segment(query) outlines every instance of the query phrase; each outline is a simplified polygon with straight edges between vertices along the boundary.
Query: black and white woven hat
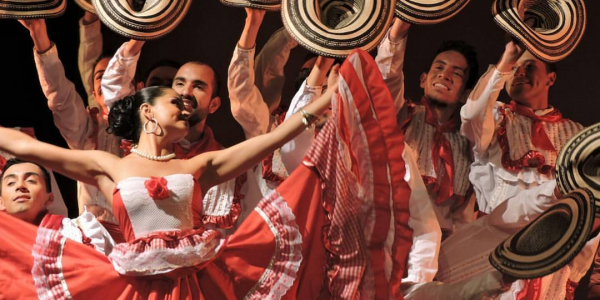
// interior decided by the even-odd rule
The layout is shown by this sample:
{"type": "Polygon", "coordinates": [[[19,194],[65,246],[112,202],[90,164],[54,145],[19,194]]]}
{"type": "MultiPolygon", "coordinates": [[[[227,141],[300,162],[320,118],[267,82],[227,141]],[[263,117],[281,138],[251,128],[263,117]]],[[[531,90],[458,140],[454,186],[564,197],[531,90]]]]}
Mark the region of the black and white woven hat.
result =
{"type": "Polygon", "coordinates": [[[37,19],[58,17],[64,13],[66,9],[67,0],[0,0],[0,19],[37,19]]]}
{"type": "Polygon", "coordinates": [[[566,57],[575,49],[584,33],[586,25],[586,12],[583,0],[494,0],[492,11],[495,22],[511,35],[525,45],[530,52],[542,60],[550,62],[556,62],[566,57]]]}
{"type": "Polygon", "coordinates": [[[557,186],[564,195],[574,189],[581,188],[585,188],[591,191],[595,198],[596,204],[596,213],[600,217],[600,123],[596,124],[586,128],[573,137],[562,147],[557,159],[556,167],[557,186]]]}
{"type": "Polygon", "coordinates": [[[396,15],[400,18],[408,22],[415,24],[428,25],[440,23],[452,17],[462,10],[470,0],[397,0],[396,7],[396,15]]]}
{"type": "Polygon", "coordinates": [[[281,6],[281,0],[219,0],[224,4],[228,6],[239,7],[246,7],[266,10],[271,11],[275,11],[280,10],[281,6]]]}
{"type": "Polygon", "coordinates": [[[298,43],[310,51],[324,56],[340,58],[345,57],[354,49],[358,48],[369,51],[376,47],[384,36],[393,19],[396,0],[283,0],[281,10],[283,23],[290,34],[298,43]]]}
{"type": "Polygon", "coordinates": [[[192,0],[91,0],[99,17],[103,23],[114,31],[126,37],[139,40],[149,40],[161,37],[172,31],[182,20],[189,9],[192,0]]]}
{"type": "Polygon", "coordinates": [[[511,236],[497,247],[490,255],[489,259],[491,264],[502,273],[520,279],[538,278],[554,272],[561,268],[572,260],[581,250],[588,240],[595,219],[594,210],[594,202],[592,193],[585,189],[577,189],[568,194],[517,233],[511,236]]]}

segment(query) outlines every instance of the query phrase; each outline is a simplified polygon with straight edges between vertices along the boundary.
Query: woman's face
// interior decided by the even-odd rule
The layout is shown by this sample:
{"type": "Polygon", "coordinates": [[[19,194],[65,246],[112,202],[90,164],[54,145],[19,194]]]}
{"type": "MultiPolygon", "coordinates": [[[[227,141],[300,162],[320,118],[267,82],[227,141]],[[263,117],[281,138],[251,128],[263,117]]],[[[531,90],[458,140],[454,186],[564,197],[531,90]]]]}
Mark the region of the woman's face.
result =
{"type": "MultiPolygon", "coordinates": [[[[189,129],[189,125],[188,121],[189,113],[185,110],[182,98],[173,89],[167,88],[163,90],[163,95],[156,98],[153,106],[152,107],[152,112],[154,117],[162,129],[165,136],[168,135],[172,137],[174,141],[178,141],[182,139],[186,136],[189,129]]],[[[147,127],[153,126],[151,123],[147,127]]]]}

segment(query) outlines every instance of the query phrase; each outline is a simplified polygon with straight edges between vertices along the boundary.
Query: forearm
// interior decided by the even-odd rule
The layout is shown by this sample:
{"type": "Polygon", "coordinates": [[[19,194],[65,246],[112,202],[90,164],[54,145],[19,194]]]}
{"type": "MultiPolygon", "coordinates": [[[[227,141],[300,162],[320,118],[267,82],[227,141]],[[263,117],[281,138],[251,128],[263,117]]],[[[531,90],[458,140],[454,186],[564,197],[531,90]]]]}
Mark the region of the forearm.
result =
{"type": "Polygon", "coordinates": [[[96,15],[88,12],[86,12],[83,18],[79,22],[80,36],[80,40],[78,52],[78,65],[82,82],[86,91],[88,98],[93,97],[93,68],[95,63],[102,54],[103,44],[100,21],[96,15]]]}
{"type": "Polygon", "coordinates": [[[88,136],[88,115],[81,98],[77,92],[72,82],[67,79],[61,62],[58,57],[56,46],[52,46],[49,50],[42,54],[34,52],[35,61],[41,88],[48,101],[48,107],[52,111],[55,124],[71,148],[78,149],[82,149],[88,136]]]}
{"type": "Polygon", "coordinates": [[[114,102],[135,93],[135,88],[131,81],[133,81],[143,42],[131,40],[120,47],[110,61],[102,78],[101,85],[102,91],[104,95],[104,100],[107,107],[110,108],[114,102]]]}
{"type": "MultiPolygon", "coordinates": [[[[202,174],[201,181],[203,184],[203,188],[209,187],[230,179],[244,172],[260,162],[265,157],[276,149],[280,147],[303,131],[306,127],[302,121],[303,117],[301,113],[297,113],[284,122],[271,132],[266,134],[249,139],[241,143],[221,151],[215,152],[207,164],[211,168],[202,174]]],[[[329,91],[303,109],[308,113],[319,117],[330,104],[333,93],[333,91],[329,91]]]]}
{"type": "Polygon", "coordinates": [[[499,72],[494,66],[490,66],[487,72],[482,76],[469,96],[467,101],[462,107],[460,112],[461,120],[461,134],[467,138],[474,147],[476,154],[484,153],[489,146],[495,132],[496,121],[494,115],[494,111],[499,94],[503,88],[506,80],[510,74],[499,72]]]}
{"type": "Polygon", "coordinates": [[[393,41],[390,36],[391,32],[391,29],[379,46],[377,55],[375,59],[381,73],[395,102],[396,110],[398,111],[405,105],[404,92],[404,79],[403,66],[406,47],[407,37],[397,38],[393,41]]]}
{"type": "MultiPolygon", "coordinates": [[[[75,180],[81,181],[88,184],[96,185],[96,177],[101,176],[105,173],[100,163],[101,160],[110,160],[112,155],[102,151],[92,151],[72,150],[66,149],[50,144],[39,141],[17,130],[6,128],[0,128],[0,150],[4,151],[26,161],[31,161],[49,168],[75,180]]],[[[117,161],[111,160],[108,164],[115,164],[117,161]]]]}
{"type": "Polygon", "coordinates": [[[228,72],[228,88],[232,115],[243,128],[247,138],[251,138],[266,133],[270,122],[270,112],[268,107],[264,101],[261,94],[258,89],[254,84],[255,80],[253,67],[254,59],[254,48],[247,50],[236,47],[234,51],[228,72]]]}
{"type": "Polygon", "coordinates": [[[284,68],[289,58],[290,53],[293,48],[297,46],[297,42],[291,37],[285,28],[281,28],[272,35],[256,57],[255,70],[256,85],[263,97],[263,99],[269,108],[270,113],[280,106],[281,99],[281,95],[285,81],[284,68]]]}

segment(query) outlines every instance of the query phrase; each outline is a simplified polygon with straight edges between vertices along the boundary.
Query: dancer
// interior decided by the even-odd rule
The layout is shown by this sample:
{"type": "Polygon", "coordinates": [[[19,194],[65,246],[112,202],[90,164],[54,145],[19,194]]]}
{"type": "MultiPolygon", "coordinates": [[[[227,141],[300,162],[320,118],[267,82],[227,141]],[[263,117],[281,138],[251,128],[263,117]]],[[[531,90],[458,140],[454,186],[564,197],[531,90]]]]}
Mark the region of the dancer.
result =
{"type": "MultiPolygon", "coordinates": [[[[119,158],[105,152],[68,150],[36,141],[22,134],[6,129],[1,129],[0,148],[19,157],[41,163],[70,177],[99,187],[111,202],[127,243],[117,244],[107,259],[95,257],[94,250],[74,246],[71,253],[68,247],[54,253],[61,256],[63,269],[55,270],[63,273],[64,279],[58,282],[49,280],[52,269],[47,266],[55,260],[47,250],[62,246],[60,234],[52,230],[60,226],[48,220],[42,221],[37,239],[47,239],[48,243],[35,245],[33,273],[39,295],[49,296],[60,288],[63,294],[69,292],[73,297],[86,286],[81,277],[70,277],[69,263],[84,257],[92,267],[88,269],[87,278],[93,278],[98,287],[110,286],[93,277],[102,273],[112,281],[118,281],[116,290],[107,289],[108,298],[119,295],[147,298],[179,298],[196,299],[202,295],[196,280],[195,272],[217,256],[225,242],[218,231],[203,226],[198,219],[202,213],[201,195],[211,187],[240,174],[305,128],[303,122],[310,125],[329,104],[336,87],[274,131],[221,151],[208,152],[185,161],[174,158],[173,144],[184,138],[188,130],[187,112],[179,95],[171,89],[151,86],[114,105],[109,117],[110,129],[114,134],[137,141],[130,156],[119,158]],[[118,279],[118,274],[135,276],[118,279]],[[112,275],[106,270],[113,267],[112,275]]],[[[15,241],[32,240],[23,237],[30,231],[21,231],[15,241]]],[[[11,231],[7,219],[1,231],[11,231]]],[[[282,206],[280,214],[291,213],[282,206]]]]}

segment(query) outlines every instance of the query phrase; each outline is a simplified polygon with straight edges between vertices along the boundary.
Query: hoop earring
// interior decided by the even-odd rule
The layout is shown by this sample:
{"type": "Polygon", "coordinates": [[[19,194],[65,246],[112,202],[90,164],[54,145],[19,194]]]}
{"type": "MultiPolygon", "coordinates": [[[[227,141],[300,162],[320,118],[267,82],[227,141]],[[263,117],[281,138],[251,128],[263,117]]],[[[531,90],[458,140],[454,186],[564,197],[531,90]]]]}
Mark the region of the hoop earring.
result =
{"type": "Polygon", "coordinates": [[[148,120],[144,123],[143,129],[146,134],[153,134],[158,129],[158,125],[159,125],[155,118],[153,117],[152,119],[148,120]],[[150,130],[147,128],[150,123],[154,124],[154,127],[153,125],[152,130],[150,130]]]}

